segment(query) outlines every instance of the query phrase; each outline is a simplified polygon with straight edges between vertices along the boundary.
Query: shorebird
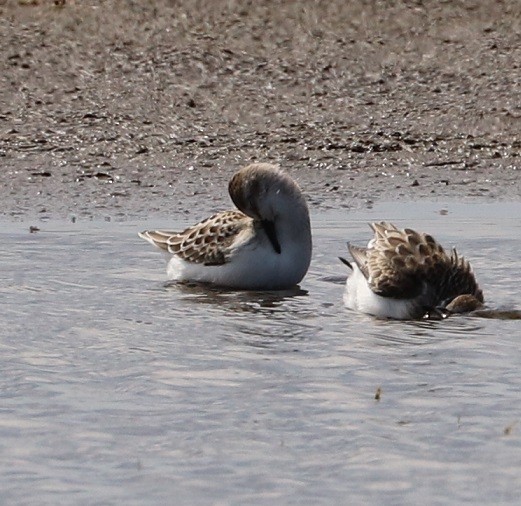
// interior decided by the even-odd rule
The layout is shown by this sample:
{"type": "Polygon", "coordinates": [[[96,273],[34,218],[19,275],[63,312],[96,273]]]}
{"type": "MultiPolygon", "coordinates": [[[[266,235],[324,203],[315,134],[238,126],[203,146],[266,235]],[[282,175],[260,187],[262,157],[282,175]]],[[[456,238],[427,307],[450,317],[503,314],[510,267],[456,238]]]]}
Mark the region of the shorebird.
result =
{"type": "Polygon", "coordinates": [[[307,272],[311,260],[312,244],[309,214],[305,199],[298,185],[275,165],[264,163],[254,163],[243,168],[234,174],[229,184],[229,195],[238,209],[220,212],[181,232],[159,230],[142,232],[138,235],[160,249],[167,256],[167,275],[170,280],[200,282],[235,289],[258,290],[276,290],[290,288],[299,283],[307,272]]]}
{"type": "Polygon", "coordinates": [[[416,319],[424,317],[445,317],[452,313],[468,312],[481,307],[484,299],[468,261],[458,255],[454,248],[449,255],[432,236],[409,229],[401,230],[388,222],[370,224],[375,234],[365,249],[348,243],[348,248],[354,262],[340,258],[352,271],[347,278],[344,296],[344,303],[348,308],[382,318],[405,319],[416,319]]]}

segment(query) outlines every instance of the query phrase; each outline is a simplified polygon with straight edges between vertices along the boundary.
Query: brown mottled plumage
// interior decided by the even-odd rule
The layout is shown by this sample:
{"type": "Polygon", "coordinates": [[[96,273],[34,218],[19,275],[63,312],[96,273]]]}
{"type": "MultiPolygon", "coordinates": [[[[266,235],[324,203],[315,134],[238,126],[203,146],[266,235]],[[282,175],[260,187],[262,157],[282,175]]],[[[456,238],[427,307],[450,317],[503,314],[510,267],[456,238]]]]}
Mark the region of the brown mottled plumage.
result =
{"type": "Polygon", "coordinates": [[[417,232],[410,229],[401,230],[392,224],[381,222],[370,225],[375,234],[366,249],[348,244],[349,251],[372,293],[383,298],[379,303],[377,298],[372,299],[369,293],[359,297],[355,294],[358,284],[351,282],[344,298],[348,307],[359,308],[373,308],[370,314],[392,312],[392,300],[404,302],[394,307],[407,308],[404,313],[416,318],[432,308],[445,308],[449,312],[465,312],[479,307],[483,301],[483,294],[477,283],[469,263],[453,249],[449,255],[431,235],[417,232]]]}
{"type": "Polygon", "coordinates": [[[226,263],[230,245],[234,242],[237,234],[253,220],[240,211],[224,211],[215,214],[195,225],[187,228],[181,232],[163,231],[146,231],[139,234],[143,238],[152,240],[159,248],[188,262],[210,265],[220,265],[226,263]]]}
{"type": "Polygon", "coordinates": [[[226,287],[245,289],[267,289],[271,290],[289,288],[300,282],[309,267],[312,246],[309,214],[306,202],[298,185],[286,174],[276,166],[264,163],[253,163],[236,172],[230,180],[229,189],[230,196],[238,209],[218,213],[203,221],[180,232],[156,230],[143,232],[139,235],[164,252],[168,258],[167,273],[171,280],[204,282],[226,287]]]}

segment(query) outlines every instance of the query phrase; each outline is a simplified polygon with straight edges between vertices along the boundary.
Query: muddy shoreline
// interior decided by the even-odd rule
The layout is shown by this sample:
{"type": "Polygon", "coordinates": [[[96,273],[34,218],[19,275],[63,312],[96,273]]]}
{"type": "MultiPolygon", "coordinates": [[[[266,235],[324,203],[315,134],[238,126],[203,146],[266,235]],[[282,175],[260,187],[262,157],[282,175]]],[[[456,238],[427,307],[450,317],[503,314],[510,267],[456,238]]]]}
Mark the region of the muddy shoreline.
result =
{"type": "Polygon", "coordinates": [[[206,213],[231,206],[226,190],[228,178],[240,166],[255,160],[279,163],[301,183],[312,209],[364,207],[376,201],[447,200],[478,201],[521,200],[521,18],[516,0],[502,2],[366,1],[350,7],[336,0],[324,7],[313,1],[283,4],[267,0],[246,6],[222,0],[207,6],[194,0],[180,2],[66,1],[62,8],[49,1],[24,2],[5,0],[0,3],[0,165],[0,212],[4,219],[77,218],[143,219],[151,215],[204,217],[206,213]]]}

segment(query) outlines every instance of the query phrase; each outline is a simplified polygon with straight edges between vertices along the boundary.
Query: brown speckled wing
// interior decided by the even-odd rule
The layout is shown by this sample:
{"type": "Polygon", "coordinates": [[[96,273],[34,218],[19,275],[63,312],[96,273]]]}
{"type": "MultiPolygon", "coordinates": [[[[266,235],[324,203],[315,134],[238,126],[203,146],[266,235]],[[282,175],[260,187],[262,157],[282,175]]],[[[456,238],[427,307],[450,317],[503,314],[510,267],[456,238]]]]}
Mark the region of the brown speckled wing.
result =
{"type": "Polygon", "coordinates": [[[450,258],[450,265],[441,277],[438,285],[440,294],[443,301],[449,301],[453,298],[459,295],[466,294],[473,295],[479,302],[483,303],[484,299],[483,292],[479,287],[468,261],[462,257],[460,257],[454,248],[450,258]]]}
{"type": "Polygon", "coordinates": [[[358,266],[362,272],[365,278],[368,279],[370,275],[367,263],[368,257],[368,249],[352,245],[353,244],[348,244],[348,249],[353,259],[358,266]]]}
{"type": "Polygon", "coordinates": [[[227,262],[229,246],[233,243],[237,235],[251,222],[251,218],[239,211],[226,211],[218,213],[203,221],[178,233],[166,231],[148,231],[140,234],[145,238],[151,241],[158,247],[188,262],[206,265],[221,265],[227,262]]]}
{"type": "Polygon", "coordinates": [[[385,297],[400,298],[411,298],[420,294],[425,289],[425,283],[430,285],[432,280],[437,285],[440,278],[451,266],[451,258],[447,256],[441,245],[434,240],[432,236],[418,233],[410,229],[399,230],[394,225],[382,222],[372,224],[375,235],[365,252],[365,263],[360,265],[361,255],[353,255],[355,260],[366,277],[371,288],[377,294],[385,297]]]}

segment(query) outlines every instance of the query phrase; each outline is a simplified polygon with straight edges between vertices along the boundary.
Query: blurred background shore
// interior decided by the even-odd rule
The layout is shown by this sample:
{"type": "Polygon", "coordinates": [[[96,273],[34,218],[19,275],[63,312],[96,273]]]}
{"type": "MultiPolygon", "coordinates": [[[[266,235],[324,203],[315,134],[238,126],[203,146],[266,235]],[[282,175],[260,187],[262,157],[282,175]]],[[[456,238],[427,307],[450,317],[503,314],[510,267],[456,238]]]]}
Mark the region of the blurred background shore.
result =
{"type": "Polygon", "coordinates": [[[300,182],[313,208],[366,206],[377,200],[519,200],[521,196],[521,14],[518,1],[362,1],[358,2],[196,1],[0,1],[0,212],[7,219],[84,217],[143,218],[149,215],[201,214],[229,205],[226,184],[235,169],[252,161],[278,162],[300,182]]]}

